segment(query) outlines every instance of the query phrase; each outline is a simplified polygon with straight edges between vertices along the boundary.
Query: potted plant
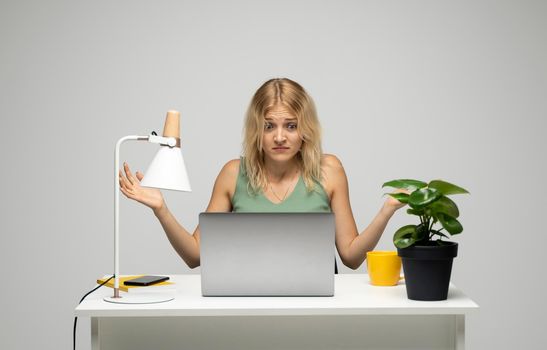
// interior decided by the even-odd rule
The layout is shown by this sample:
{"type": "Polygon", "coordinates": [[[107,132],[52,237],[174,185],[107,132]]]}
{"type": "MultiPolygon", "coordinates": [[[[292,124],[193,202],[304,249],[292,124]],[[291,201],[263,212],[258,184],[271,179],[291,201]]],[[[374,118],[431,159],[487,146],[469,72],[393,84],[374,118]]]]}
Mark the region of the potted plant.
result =
{"type": "Polygon", "coordinates": [[[464,230],[458,219],[459,211],[455,202],[448,198],[449,195],[470,193],[466,190],[453,184],[440,180],[434,180],[428,183],[416,180],[406,179],[400,179],[384,183],[382,187],[392,187],[407,190],[408,193],[389,193],[391,197],[409,205],[408,214],[418,216],[420,222],[415,225],[407,225],[400,228],[394,234],[393,241],[402,260],[408,299],[416,300],[446,300],[448,292],[453,259],[457,256],[458,244],[447,240],[450,236],[459,234],[464,230]]]}

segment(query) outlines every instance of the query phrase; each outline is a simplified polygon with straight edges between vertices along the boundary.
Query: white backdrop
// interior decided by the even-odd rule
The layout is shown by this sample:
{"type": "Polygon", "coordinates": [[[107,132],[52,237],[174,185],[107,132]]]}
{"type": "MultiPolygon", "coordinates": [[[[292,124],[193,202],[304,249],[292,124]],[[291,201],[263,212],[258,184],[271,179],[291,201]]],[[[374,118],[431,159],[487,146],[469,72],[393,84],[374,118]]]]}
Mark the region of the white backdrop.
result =
{"type": "MultiPolygon", "coordinates": [[[[210,197],[213,181],[224,163],[240,155],[243,116],[253,92],[269,77],[288,77],[301,83],[315,99],[324,131],[324,150],[341,158],[348,176],[352,206],[358,227],[363,231],[383,203],[381,183],[396,178],[445,179],[468,189],[472,195],[457,197],[465,232],[455,240],[461,244],[451,280],[482,307],[479,313],[469,318],[467,331],[468,349],[540,349],[544,332],[540,324],[545,308],[542,248],[546,190],[545,137],[547,109],[547,4],[541,1],[162,1],[1,1],[0,22],[1,209],[1,267],[3,276],[0,337],[4,349],[57,349],[70,347],[73,310],[81,296],[94,286],[95,278],[112,272],[113,232],[113,163],[115,142],[123,135],[161,131],[166,110],[181,110],[183,151],[194,192],[165,194],[169,207],[187,229],[193,230],[210,197]]],[[[173,250],[151,212],[139,204],[121,200],[121,273],[198,273],[187,268],[173,250]]],[[[157,149],[146,143],[125,144],[121,158],[143,172],[157,149]]],[[[413,220],[400,211],[390,222],[377,249],[392,249],[392,232],[413,220]]],[[[89,320],[79,323],[79,349],[89,349],[89,320]]]]}

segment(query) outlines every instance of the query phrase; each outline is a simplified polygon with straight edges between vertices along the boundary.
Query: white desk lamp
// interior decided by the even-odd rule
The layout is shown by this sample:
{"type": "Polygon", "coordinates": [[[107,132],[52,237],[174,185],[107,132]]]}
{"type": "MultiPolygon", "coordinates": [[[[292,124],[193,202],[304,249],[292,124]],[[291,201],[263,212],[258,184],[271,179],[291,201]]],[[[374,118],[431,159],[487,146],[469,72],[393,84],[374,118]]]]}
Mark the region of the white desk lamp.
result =
{"type": "Polygon", "coordinates": [[[155,303],[168,301],[173,299],[172,295],[168,293],[152,293],[148,292],[144,293],[127,294],[122,297],[119,292],[119,200],[120,196],[119,173],[119,151],[122,143],[129,140],[147,141],[161,146],[140,183],[140,186],[189,192],[191,189],[180,147],[180,114],[178,111],[168,110],[162,138],[154,133],[147,136],[142,136],[132,135],[123,137],[117,142],[115,152],[115,209],[114,250],[114,295],[111,297],[105,297],[103,300],[114,303],[132,304],[155,303]]]}

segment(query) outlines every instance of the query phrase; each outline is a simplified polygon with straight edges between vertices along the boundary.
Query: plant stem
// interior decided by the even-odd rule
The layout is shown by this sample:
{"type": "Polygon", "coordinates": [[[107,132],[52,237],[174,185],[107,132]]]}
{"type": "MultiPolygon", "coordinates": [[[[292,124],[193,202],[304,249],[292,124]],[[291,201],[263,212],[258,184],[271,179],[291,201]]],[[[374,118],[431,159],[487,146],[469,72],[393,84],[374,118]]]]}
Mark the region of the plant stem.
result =
{"type": "Polygon", "coordinates": [[[429,233],[430,235],[429,224],[431,219],[432,218],[426,215],[425,226],[427,231],[426,232],[428,236],[428,241],[430,240],[429,233]]]}

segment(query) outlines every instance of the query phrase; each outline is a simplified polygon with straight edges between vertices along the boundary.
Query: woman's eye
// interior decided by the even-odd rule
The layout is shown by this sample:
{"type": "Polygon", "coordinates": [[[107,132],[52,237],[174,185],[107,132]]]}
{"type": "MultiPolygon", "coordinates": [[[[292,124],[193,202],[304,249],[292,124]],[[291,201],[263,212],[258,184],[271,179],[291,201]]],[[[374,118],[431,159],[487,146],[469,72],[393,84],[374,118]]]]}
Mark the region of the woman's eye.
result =
{"type": "Polygon", "coordinates": [[[265,123],[264,128],[266,129],[264,130],[269,130],[273,128],[272,124],[270,123],[265,123]]]}
{"type": "Polygon", "coordinates": [[[297,129],[297,124],[291,123],[292,124],[288,124],[288,126],[287,126],[289,130],[293,130],[297,129]]]}

